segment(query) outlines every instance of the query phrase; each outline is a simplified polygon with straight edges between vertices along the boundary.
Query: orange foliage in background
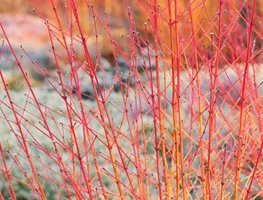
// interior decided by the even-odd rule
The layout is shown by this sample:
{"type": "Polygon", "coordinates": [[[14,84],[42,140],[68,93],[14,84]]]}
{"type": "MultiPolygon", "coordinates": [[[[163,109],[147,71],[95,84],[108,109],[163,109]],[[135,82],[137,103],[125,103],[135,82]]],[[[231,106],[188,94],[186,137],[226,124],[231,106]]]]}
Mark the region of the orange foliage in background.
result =
{"type": "MultiPolygon", "coordinates": [[[[98,39],[100,50],[105,57],[112,57],[112,40],[119,44],[121,49],[126,52],[130,50],[127,46],[130,40],[125,37],[129,35],[129,31],[133,21],[141,37],[145,39],[146,28],[149,39],[153,40],[153,32],[156,31],[152,26],[153,22],[153,0],[144,0],[140,1],[130,0],[80,0],[75,1],[83,31],[87,37],[87,42],[94,46],[96,40],[95,35],[92,8],[100,21],[96,21],[97,30],[99,35],[98,39]],[[109,37],[109,30],[111,33],[111,37],[109,37]],[[129,7],[131,15],[129,17],[129,7]],[[110,26],[105,27],[106,23],[110,26]]],[[[211,33],[213,33],[215,42],[218,25],[218,19],[219,1],[209,0],[179,0],[171,3],[172,21],[169,23],[169,9],[167,5],[168,0],[156,0],[159,6],[158,17],[158,28],[159,42],[162,46],[164,55],[170,53],[170,42],[174,39],[175,33],[172,38],[169,34],[169,24],[178,22],[178,32],[180,40],[185,43],[193,37],[196,37],[200,47],[200,52],[207,49],[212,42],[211,33]],[[191,34],[194,30],[195,35],[191,34]],[[177,16],[174,15],[177,11],[177,16]]],[[[231,50],[231,41],[237,37],[243,35],[240,40],[246,40],[246,34],[247,26],[245,20],[246,14],[251,14],[245,12],[246,4],[236,0],[225,0],[223,3],[223,10],[222,25],[227,26],[226,30],[230,30],[230,24],[236,20],[236,25],[244,28],[236,28],[237,32],[231,31],[230,43],[226,43],[223,52],[230,54],[231,50]]],[[[51,1],[35,0],[3,0],[0,9],[0,13],[10,12],[15,13],[22,13],[33,14],[32,10],[35,6],[37,14],[45,19],[50,19],[50,22],[57,26],[55,16],[51,5],[51,1]]],[[[68,28],[67,19],[73,17],[70,0],[53,0],[55,6],[64,28],[68,28]]],[[[258,0],[256,9],[255,26],[259,37],[255,43],[255,47],[262,48],[262,30],[261,26],[263,22],[262,18],[263,14],[263,5],[262,1],[258,0]]],[[[190,44],[187,49],[182,49],[183,52],[191,52],[190,44]]],[[[248,1],[248,7],[252,7],[252,1],[248,1]]],[[[79,34],[75,23],[75,34],[79,34]]],[[[246,9],[251,11],[251,8],[246,9]]]]}

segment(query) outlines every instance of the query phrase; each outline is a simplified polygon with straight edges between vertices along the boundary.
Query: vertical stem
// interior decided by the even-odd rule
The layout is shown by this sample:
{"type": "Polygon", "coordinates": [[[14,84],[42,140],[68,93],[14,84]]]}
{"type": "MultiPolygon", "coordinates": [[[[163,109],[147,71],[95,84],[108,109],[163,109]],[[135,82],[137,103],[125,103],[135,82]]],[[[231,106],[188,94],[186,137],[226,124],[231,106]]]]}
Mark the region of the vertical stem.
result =
{"type": "MultiPolygon", "coordinates": [[[[253,26],[256,4],[256,0],[254,0],[253,3],[252,14],[249,26],[247,42],[246,61],[244,72],[244,75],[242,87],[240,113],[239,127],[238,144],[237,156],[236,165],[235,181],[234,192],[234,200],[236,200],[239,198],[238,195],[239,186],[241,169],[242,148],[243,140],[243,134],[244,124],[245,122],[243,118],[244,118],[244,113],[245,101],[244,96],[245,98],[245,89],[247,81],[249,63],[250,59],[251,42],[253,26]]],[[[255,166],[253,174],[253,178],[257,167],[255,166]]],[[[259,151],[258,158],[261,153],[259,151]]],[[[251,180],[250,184],[251,184],[253,182],[251,180]]],[[[250,188],[252,186],[251,185],[248,187],[250,188]]],[[[261,150],[262,148],[262,143],[261,145],[261,150]]]]}
{"type": "MultiPolygon", "coordinates": [[[[172,146],[172,156],[171,167],[170,172],[172,176],[171,178],[173,178],[174,170],[174,165],[175,165],[175,169],[176,173],[175,172],[176,184],[176,189],[175,191],[176,195],[176,199],[179,199],[180,188],[179,169],[179,153],[178,155],[179,150],[177,134],[176,127],[177,123],[176,120],[177,116],[176,111],[176,99],[175,92],[173,92],[172,95],[172,107],[173,131],[173,140],[174,142],[172,146]],[[175,159],[175,163],[174,162],[174,157],[175,159]]],[[[172,25],[173,27],[172,12],[172,5],[171,0],[168,0],[169,20],[169,24],[170,44],[170,50],[171,54],[170,55],[171,60],[172,76],[172,91],[175,91],[176,84],[175,83],[176,78],[175,73],[175,62],[174,51],[173,36],[173,32],[172,25]]],[[[173,179],[169,180],[172,182],[173,179]]]]}
{"type": "MultiPolygon", "coordinates": [[[[196,69],[196,78],[197,87],[198,109],[199,113],[202,113],[203,111],[203,107],[201,97],[201,88],[199,76],[199,65],[197,53],[197,48],[196,33],[193,18],[193,13],[190,0],[188,0],[189,5],[189,9],[191,25],[191,30],[193,37],[192,44],[193,42],[194,60],[194,61],[196,69]]],[[[203,116],[204,115],[200,114],[199,119],[199,135],[202,139],[201,138],[200,145],[201,146],[200,153],[201,169],[202,181],[203,199],[206,200],[206,187],[205,170],[204,157],[203,140],[203,136],[202,138],[203,133],[203,116]]]]}
{"type": "Polygon", "coordinates": [[[180,98],[181,100],[181,88],[180,84],[181,68],[180,58],[181,56],[180,51],[179,32],[178,25],[179,21],[178,8],[178,1],[175,1],[174,13],[175,15],[174,30],[175,28],[176,54],[175,52],[176,58],[176,71],[177,81],[176,90],[174,90],[173,89],[173,93],[176,91],[177,109],[177,113],[179,130],[178,135],[179,135],[180,147],[180,151],[179,155],[181,172],[181,183],[183,195],[183,199],[188,199],[188,195],[187,195],[185,183],[184,160],[184,152],[183,137],[182,124],[181,105],[180,98]]]}
{"type": "Polygon", "coordinates": [[[207,176],[207,193],[208,199],[212,199],[211,190],[211,168],[212,168],[211,164],[211,160],[212,146],[213,134],[215,118],[215,113],[216,93],[216,89],[218,73],[219,58],[221,50],[221,32],[222,10],[223,0],[219,0],[219,13],[218,32],[217,37],[218,37],[216,53],[215,57],[215,61],[212,63],[211,70],[211,83],[212,89],[210,96],[209,116],[209,133],[207,155],[208,153],[207,176]]]}
{"type": "Polygon", "coordinates": [[[226,144],[224,144],[223,158],[222,169],[222,178],[221,180],[220,199],[223,200],[224,194],[224,186],[225,182],[224,184],[225,173],[226,159],[226,144]]]}
{"type": "MultiPolygon", "coordinates": [[[[160,84],[160,76],[159,57],[159,51],[158,44],[159,40],[158,35],[158,15],[159,11],[158,10],[159,5],[157,5],[157,0],[155,0],[154,3],[154,29],[155,57],[156,72],[157,92],[158,112],[159,128],[160,132],[161,148],[162,153],[163,169],[164,174],[165,190],[166,197],[168,198],[169,194],[168,190],[167,189],[168,187],[167,170],[166,149],[165,139],[164,134],[163,115],[162,106],[162,101],[161,97],[162,97],[161,93],[160,84]]],[[[158,152],[159,151],[155,152],[158,153],[158,152]]],[[[159,190],[161,189],[160,187],[159,190]]]]}

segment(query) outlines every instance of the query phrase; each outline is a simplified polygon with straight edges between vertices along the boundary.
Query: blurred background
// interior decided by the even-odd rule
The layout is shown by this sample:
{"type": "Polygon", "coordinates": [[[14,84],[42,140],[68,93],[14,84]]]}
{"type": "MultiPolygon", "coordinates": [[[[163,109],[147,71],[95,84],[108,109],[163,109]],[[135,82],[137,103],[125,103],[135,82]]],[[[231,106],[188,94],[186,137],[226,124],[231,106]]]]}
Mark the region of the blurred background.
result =
{"type": "MultiPolygon", "coordinates": [[[[37,60],[48,70],[55,68],[52,54],[50,52],[50,39],[45,21],[48,19],[57,51],[60,52],[60,60],[68,64],[68,58],[65,52],[65,48],[60,44],[61,35],[59,32],[58,24],[60,23],[64,32],[70,41],[70,33],[74,38],[74,46],[76,53],[76,58],[80,61],[84,61],[85,57],[83,47],[80,40],[78,27],[73,15],[73,11],[71,1],[67,0],[48,0],[44,1],[40,0],[2,0],[0,6],[0,20],[11,43],[19,55],[24,54],[24,50],[28,53],[33,60],[37,60]],[[56,19],[57,14],[59,21],[56,19]],[[22,44],[23,50],[20,49],[22,44]]],[[[104,58],[112,65],[114,65],[114,48],[119,49],[130,58],[133,50],[130,46],[131,42],[135,41],[137,46],[141,47],[146,46],[148,40],[152,45],[154,40],[153,35],[156,30],[153,26],[154,6],[153,1],[145,0],[141,1],[131,0],[91,0],[87,1],[83,0],[76,0],[75,3],[81,27],[87,42],[93,62],[95,63],[96,56],[99,55],[104,58]],[[140,33],[131,39],[132,32],[140,33]],[[111,45],[113,40],[116,46],[111,45]]],[[[158,43],[162,52],[162,58],[165,62],[169,63],[171,52],[175,52],[175,49],[170,49],[170,42],[176,37],[174,32],[172,38],[169,34],[169,24],[178,21],[178,31],[181,49],[184,53],[185,60],[189,60],[192,55],[193,48],[198,48],[198,57],[207,56],[212,56],[207,53],[213,44],[217,41],[219,1],[209,0],[179,0],[170,4],[170,9],[166,0],[158,0],[158,43]],[[197,42],[195,47],[189,44],[194,36],[197,42]],[[171,18],[169,22],[169,8],[171,11],[171,18]],[[177,7],[177,16],[173,13],[177,7]]],[[[244,62],[247,39],[248,22],[251,17],[251,13],[253,1],[224,0],[222,6],[222,31],[224,35],[222,46],[222,53],[225,57],[219,61],[221,66],[235,62],[244,62]]],[[[254,62],[262,62],[262,38],[263,32],[262,28],[263,20],[263,1],[257,0],[253,32],[253,39],[252,44],[254,62]]],[[[4,34],[0,30],[1,49],[0,68],[9,69],[16,65],[5,40],[4,34]]],[[[21,62],[25,65],[30,65],[30,60],[24,58],[21,62]]],[[[185,68],[189,68],[183,58],[182,63],[185,68]]],[[[42,78],[36,74],[32,76],[42,78]]]]}
{"type": "MultiPolygon", "coordinates": [[[[116,0],[112,1],[108,0],[88,0],[76,0],[75,3],[82,29],[90,42],[95,39],[94,24],[93,14],[97,16],[96,23],[98,33],[101,37],[100,45],[104,45],[102,49],[102,54],[109,57],[111,53],[111,48],[107,40],[108,31],[105,31],[105,26],[109,26],[113,38],[120,44],[121,36],[129,34],[130,28],[135,29],[139,32],[142,38],[144,38],[146,31],[150,39],[154,31],[152,27],[153,19],[153,1],[145,0],[141,1],[131,0],[116,0]],[[150,24],[145,31],[145,23],[150,24]]],[[[67,30],[73,17],[71,5],[69,0],[54,0],[50,1],[34,0],[2,0],[0,7],[1,18],[11,39],[15,42],[22,43],[22,42],[29,43],[35,40],[34,44],[43,42],[47,42],[48,38],[46,28],[42,20],[49,19],[52,24],[56,26],[58,25],[53,8],[54,5],[57,14],[63,27],[67,30]],[[27,41],[27,37],[30,37],[30,41],[27,41]]],[[[177,13],[176,19],[178,22],[182,40],[191,38],[191,28],[190,24],[193,23],[195,33],[198,40],[205,45],[209,45],[211,32],[216,33],[218,26],[218,21],[219,1],[209,0],[177,0],[175,4],[171,1],[172,21],[176,20],[173,12],[176,5],[177,13]]],[[[246,40],[247,21],[251,16],[253,1],[224,0],[223,5],[222,23],[224,26],[224,30],[230,31],[232,36],[239,40],[246,40]],[[233,27],[233,21],[237,22],[233,27]]],[[[168,33],[169,23],[169,8],[166,0],[157,1],[159,7],[158,20],[160,38],[160,42],[169,43],[170,39],[168,33]]],[[[262,45],[262,31],[263,5],[262,1],[257,0],[256,7],[254,28],[256,37],[255,45],[259,50],[262,45]]],[[[73,21],[73,32],[77,30],[73,21]]],[[[244,42],[239,43],[244,44],[244,42]]]]}

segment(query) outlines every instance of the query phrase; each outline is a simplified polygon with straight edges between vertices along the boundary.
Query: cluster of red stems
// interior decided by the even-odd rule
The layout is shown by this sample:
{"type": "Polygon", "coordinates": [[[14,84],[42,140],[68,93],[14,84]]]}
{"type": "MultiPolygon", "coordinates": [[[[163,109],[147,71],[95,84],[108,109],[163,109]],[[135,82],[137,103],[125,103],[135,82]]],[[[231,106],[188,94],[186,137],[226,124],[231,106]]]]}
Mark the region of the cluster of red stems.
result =
{"type": "MultiPolygon", "coordinates": [[[[1,23],[0,26],[8,45],[27,84],[29,93],[28,100],[32,103],[22,106],[12,100],[8,86],[1,71],[0,76],[8,101],[7,105],[15,117],[12,121],[2,112],[1,120],[9,124],[11,130],[9,134],[15,134],[19,150],[4,150],[0,141],[0,170],[1,180],[10,198],[17,199],[15,184],[17,182],[31,189],[32,199],[47,199],[46,185],[51,185],[56,194],[54,199],[234,199],[261,199],[263,195],[262,156],[263,141],[262,108],[260,102],[260,94],[247,92],[248,82],[253,82],[255,92],[262,84],[255,81],[256,71],[252,76],[248,76],[249,72],[262,61],[262,31],[255,26],[255,20],[263,20],[257,17],[257,0],[253,1],[249,7],[245,1],[236,7],[231,7],[231,1],[218,0],[218,12],[195,25],[193,1],[189,1],[184,11],[178,11],[177,1],[166,0],[165,7],[160,7],[157,0],[139,2],[138,6],[144,8],[148,18],[138,33],[132,7],[127,9],[129,35],[120,38],[128,49],[122,49],[122,45],[111,35],[110,15],[97,13],[94,6],[86,0],[84,5],[92,20],[89,36],[83,30],[83,22],[77,8],[78,1],[72,0],[65,1],[65,11],[63,17],[59,14],[53,0],[50,0],[50,7],[54,13],[54,18],[45,21],[58,77],[57,82],[50,79],[43,73],[48,83],[59,96],[66,109],[60,112],[53,109],[39,100],[22,65],[19,60],[1,23]],[[102,34],[110,42],[113,62],[116,66],[115,82],[120,82],[120,102],[109,102],[108,97],[114,93],[114,85],[106,89],[101,87],[96,72],[105,70],[99,61],[101,57],[99,38],[102,34]],[[228,69],[235,71],[240,85],[240,92],[238,100],[231,100],[231,94],[226,92],[223,103],[218,105],[218,75],[228,69]],[[82,99],[82,84],[79,79],[76,67],[82,69],[90,80],[96,106],[91,107],[88,101],[82,99]],[[120,81],[119,66],[114,62],[119,57],[123,57],[130,69],[130,76],[134,81],[133,87],[120,81]],[[38,123],[30,122],[23,114],[32,105],[39,111],[38,123]],[[66,55],[70,74],[67,81],[62,73],[61,54],[66,55]],[[45,146],[36,138],[35,133],[26,129],[27,125],[33,126],[35,131],[48,139],[50,147],[45,146]],[[73,42],[81,44],[85,57],[84,61],[78,60],[73,48],[73,42]],[[96,58],[92,58],[87,42],[90,35],[95,36],[96,58]],[[141,56],[147,68],[143,68],[144,77],[136,65],[137,54],[141,56]],[[111,109],[115,109],[122,119],[120,125],[114,121],[115,116],[111,116],[111,109]],[[63,116],[68,123],[61,124],[51,113],[63,116]],[[15,167],[21,171],[24,178],[19,178],[12,172],[15,167]],[[35,150],[49,159],[50,163],[45,163],[42,158],[34,154],[35,150]],[[207,92],[202,90],[203,81],[208,78],[207,92]],[[222,114],[223,105],[227,106],[229,113],[222,114]],[[50,119],[56,126],[56,132],[51,128],[50,119]],[[96,129],[91,125],[95,122],[100,126],[96,129]],[[76,95],[71,91],[74,84],[76,88],[76,95]],[[55,44],[60,43],[62,48],[57,49],[55,44]],[[182,82],[183,77],[188,77],[187,82],[182,82]],[[168,99],[168,90],[173,92],[168,99]],[[28,168],[22,164],[26,160],[28,168]],[[154,150],[149,152],[151,145],[154,150]],[[147,103],[147,110],[143,110],[147,103]],[[169,112],[167,105],[171,107],[169,112]]],[[[203,0],[198,7],[203,7],[202,12],[207,12],[203,0]]],[[[41,67],[32,61],[41,73],[41,67]]],[[[36,12],[40,18],[41,14],[36,8],[36,12]]],[[[5,199],[1,191],[0,199],[5,199]]],[[[33,116],[38,114],[28,113],[33,116]]]]}

